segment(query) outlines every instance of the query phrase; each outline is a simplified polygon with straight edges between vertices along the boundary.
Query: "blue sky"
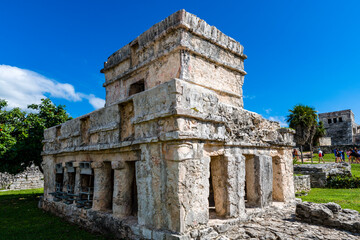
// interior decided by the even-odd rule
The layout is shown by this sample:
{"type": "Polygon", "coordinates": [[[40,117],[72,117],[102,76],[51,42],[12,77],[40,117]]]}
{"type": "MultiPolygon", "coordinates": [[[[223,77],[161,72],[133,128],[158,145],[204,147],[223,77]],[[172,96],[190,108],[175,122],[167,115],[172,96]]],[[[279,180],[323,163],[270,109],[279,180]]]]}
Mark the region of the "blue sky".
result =
{"type": "Polygon", "coordinates": [[[108,56],[135,38],[153,25],[179,9],[184,9],[196,15],[238,41],[243,45],[248,58],[245,62],[245,69],[248,74],[243,87],[245,108],[263,115],[264,117],[283,121],[290,108],[299,103],[310,105],[320,112],[352,109],[359,123],[360,115],[360,56],[360,1],[312,1],[308,0],[260,1],[110,1],[14,1],[0,1],[0,98],[6,98],[11,106],[25,106],[44,96],[49,96],[57,104],[64,104],[71,115],[75,117],[85,114],[101,106],[105,97],[104,76],[99,72],[108,56]]]}

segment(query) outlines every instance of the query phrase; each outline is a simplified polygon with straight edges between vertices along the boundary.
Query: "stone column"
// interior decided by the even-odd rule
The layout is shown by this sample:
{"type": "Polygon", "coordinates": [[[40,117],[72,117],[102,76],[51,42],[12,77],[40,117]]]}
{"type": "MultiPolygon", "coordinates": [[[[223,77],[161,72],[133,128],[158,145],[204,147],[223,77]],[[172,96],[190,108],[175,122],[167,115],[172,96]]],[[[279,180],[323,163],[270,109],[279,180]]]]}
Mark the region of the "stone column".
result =
{"type": "Polygon", "coordinates": [[[112,187],[108,185],[111,183],[111,165],[110,163],[98,162],[92,162],[91,165],[94,171],[94,183],[93,204],[92,209],[94,210],[103,211],[111,209],[111,205],[112,199],[111,200],[112,193],[111,188],[112,190],[112,187]]]}
{"type": "Polygon", "coordinates": [[[75,179],[74,194],[79,194],[80,190],[81,190],[80,187],[81,187],[80,184],[81,184],[80,179],[80,171],[79,162],[73,162],[73,166],[75,169],[75,179]]]}
{"type": "Polygon", "coordinates": [[[63,185],[62,190],[63,192],[67,192],[68,176],[68,174],[66,164],[65,162],[62,163],[63,171],[63,185]]]}
{"type": "Polygon", "coordinates": [[[225,152],[224,159],[227,164],[227,197],[226,212],[225,216],[230,218],[234,218],[238,217],[245,216],[245,203],[244,199],[245,193],[245,158],[238,149],[227,149],[225,152]]]}
{"type": "Polygon", "coordinates": [[[273,182],[273,200],[277,201],[290,202],[294,200],[295,196],[294,192],[293,175],[292,151],[292,147],[287,149],[280,149],[272,152],[273,160],[273,175],[274,173],[273,182]]]}
{"type": "Polygon", "coordinates": [[[272,190],[273,184],[272,186],[273,175],[272,164],[272,160],[271,156],[263,155],[246,155],[246,175],[247,205],[250,207],[263,207],[268,205],[272,200],[272,190]]]}
{"type": "Polygon", "coordinates": [[[221,156],[217,156],[211,157],[210,164],[210,169],[211,169],[210,173],[212,181],[211,183],[213,188],[214,194],[215,208],[217,216],[224,216],[228,215],[229,207],[228,190],[228,170],[231,170],[227,168],[228,163],[222,154],[221,156]]]}
{"type": "Polygon", "coordinates": [[[53,197],[48,193],[55,192],[55,161],[54,157],[50,156],[43,156],[42,166],[44,174],[44,199],[49,200],[51,200],[53,197]]]}
{"type": "Polygon", "coordinates": [[[210,157],[203,154],[203,143],[198,143],[187,142],[185,143],[171,143],[164,146],[164,151],[166,162],[166,173],[167,175],[165,205],[167,224],[167,229],[173,231],[182,233],[187,231],[192,227],[207,224],[209,219],[208,197],[209,195],[210,157]]]}
{"type": "Polygon", "coordinates": [[[133,201],[135,196],[133,196],[133,191],[134,177],[135,179],[134,172],[135,172],[130,165],[122,161],[112,161],[112,169],[114,169],[114,180],[113,201],[113,205],[112,207],[113,211],[113,215],[119,218],[123,218],[129,216],[133,213],[133,201]]]}
{"type": "Polygon", "coordinates": [[[272,157],[273,177],[273,200],[276,201],[284,201],[284,193],[283,174],[284,174],[283,169],[283,165],[279,156],[274,156],[276,157],[272,157]]]}
{"type": "Polygon", "coordinates": [[[272,157],[267,155],[261,155],[259,156],[255,156],[255,163],[260,165],[259,166],[259,170],[260,190],[261,195],[260,202],[260,206],[263,207],[268,206],[272,201],[273,178],[272,157]]]}

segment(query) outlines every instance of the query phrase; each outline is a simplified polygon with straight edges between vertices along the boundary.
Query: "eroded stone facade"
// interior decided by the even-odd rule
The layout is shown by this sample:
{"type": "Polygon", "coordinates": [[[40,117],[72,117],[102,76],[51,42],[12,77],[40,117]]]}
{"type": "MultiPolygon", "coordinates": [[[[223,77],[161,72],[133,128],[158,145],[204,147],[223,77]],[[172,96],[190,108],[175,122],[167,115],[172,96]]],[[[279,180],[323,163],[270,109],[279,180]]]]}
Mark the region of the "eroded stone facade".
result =
{"type": "Polygon", "coordinates": [[[105,75],[106,107],[46,130],[44,143],[43,162],[45,182],[44,197],[41,203],[42,207],[94,231],[111,233],[120,238],[171,239],[189,239],[200,229],[208,229],[213,219],[222,219],[224,222],[245,219],[251,209],[259,209],[271,206],[273,202],[292,203],[294,199],[293,168],[292,164],[293,130],[280,128],[279,123],[267,120],[257,114],[243,109],[242,86],[245,74],[243,46],[197,17],[182,9],[155,25],[109,57],[102,70],[105,75]]]}

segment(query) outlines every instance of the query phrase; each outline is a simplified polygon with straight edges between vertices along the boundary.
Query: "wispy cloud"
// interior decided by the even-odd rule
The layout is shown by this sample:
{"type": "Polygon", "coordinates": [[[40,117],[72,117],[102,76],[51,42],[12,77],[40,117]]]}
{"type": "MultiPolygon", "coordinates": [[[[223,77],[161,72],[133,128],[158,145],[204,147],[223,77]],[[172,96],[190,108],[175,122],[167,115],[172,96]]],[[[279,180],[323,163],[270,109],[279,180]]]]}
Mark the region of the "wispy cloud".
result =
{"type": "Polygon", "coordinates": [[[270,108],[269,109],[265,109],[265,111],[267,114],[271,114],[269,113],[273,110],[270,108]]]}
{"type": "Polygon", "coordinates": [[[279,122],[281,127],[288,127],[288,123],[286,122],[286,118],[283,116],[271,116],[267,118],[272,121],[276,121],[279,122]]]}
{"type": "Polygon", "coordinates": [[[257,97],[253,95],[244,95],[243,98],[246,99],[252,100],[253,99],[257,97]]]}
{"type": "Polygon", "coordinates": [[[80,92],[76,92],[74,86],[68,83],[60,83],[54,80],[45,77],[33,71],[7,65],[0,65],[0,98],[7,99],[9,108],[18,107],[24,109],[30,104],[35,103],[40,103],[42,98],[46,98],[45,94],[47,94],[51,97],[64,99],[75,102],[87,99],[92,106],[96,109],[103,107],[106,102],[102,99],[97,97],[92,94],[85,94],[80,92]]]}

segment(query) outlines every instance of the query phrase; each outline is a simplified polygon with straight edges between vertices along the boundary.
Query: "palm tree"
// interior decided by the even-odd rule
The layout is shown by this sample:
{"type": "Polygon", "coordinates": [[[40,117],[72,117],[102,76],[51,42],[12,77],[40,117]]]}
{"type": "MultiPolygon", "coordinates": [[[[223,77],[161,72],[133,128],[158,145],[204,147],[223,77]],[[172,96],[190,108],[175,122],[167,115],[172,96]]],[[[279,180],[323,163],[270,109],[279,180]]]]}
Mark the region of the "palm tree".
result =
{"type": "Polygon", "coordinates": [[[326,131],[324,125],[322,121],[319,121],[318,125],[317,126],[315,135],[313,141],[313,145],[318,146],[319,144],[319,139],[325,136],[326,135],[326,131]]]}
{"type": "MultiPolygon", "coordinates": [[[[300,146],[301,156],[301,160],[303,164],[303,145],[305,145],[308,141],[310,145],[310,151],[312,152],[312,145],[313,139],[315,135],[317,127],[318,117],[316,112],[314,108],[306,105],[299,104],[294,106],[294,108],[289,110],[290,114],[286,117],[290,127],[296,130],[295,134],[294,139],[297,145],[300,146]]],[[[312,159],[313,153],[311,155],[311,163],[312,159]]]]}

